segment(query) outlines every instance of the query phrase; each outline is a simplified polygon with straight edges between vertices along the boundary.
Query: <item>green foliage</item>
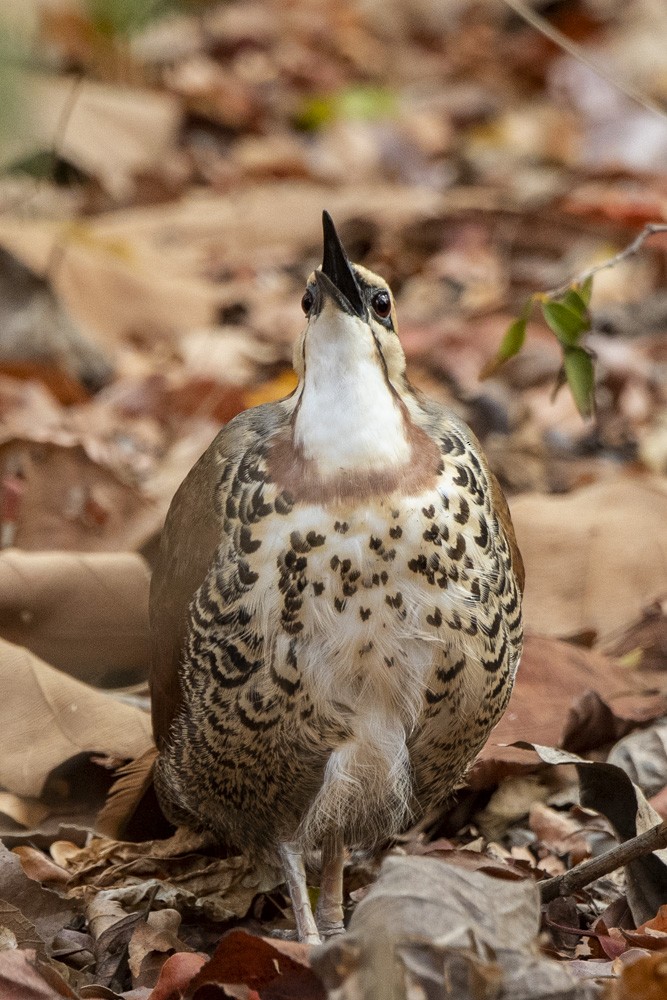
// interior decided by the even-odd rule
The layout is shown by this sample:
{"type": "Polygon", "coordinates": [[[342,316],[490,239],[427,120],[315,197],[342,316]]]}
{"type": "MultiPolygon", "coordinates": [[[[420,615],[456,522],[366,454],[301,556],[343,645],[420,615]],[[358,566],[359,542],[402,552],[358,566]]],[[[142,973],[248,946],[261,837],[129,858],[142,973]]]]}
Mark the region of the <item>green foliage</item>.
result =
{"type": "Polygon", "coordinates": [[[586,418],[593,414],[595,408],[594,385],[594,369],[591,354],[582,344],[583,337],[590,330],[591,322],[589,307],[592,289],[592,277],[588,277],[584,282],[570,286],[562,295],[536,294],[527,301],[519,317],[510,325],[503,338],[496,355],[483,369],[480,377],[485,378],[492,374],[507,360],[519,352],[525,340],[526,324],[534,307],[538,302],[545,321],[558,340],[563,352],[563,365],[557,379],[556,390],[563,384],[568,384],[579,413],[586,418]]]}
{"type": "Polygon", "coordinates": [[[578,410],[583,417],[590,417],[594,411],[594,372],[592,359],[590,353],[581,347],[567,347],[564,352],[564,368],[566,379],[578,410]]]}
{"type": "Polygon", "coordinates": [[[179,6],[179,0],[85,0],[85,10],[92,24],[101,35],[109,37],[130,36],[165,14],[179,6]]]}
{"type": "Polygon", "coordinates": [[[30,134],[32,126],[32,110],[27,102],[26,69],[30,67],[29,54],[22,38],[4,22],[0,22],[0,168],[4,168],[9,163],[24,152],[26,135],[30,134]]]}
{"type": "Polygon", "coordinates": [[[308,97],[303,103],[296,117],[295,123],[297,127],[306,131],[315,131],[337,120],[359,120],[374,121],[393,116],[396,111],[396,98],[394,92],[381,86],[365,85],[352,85],[335,92],[308,97]]]}

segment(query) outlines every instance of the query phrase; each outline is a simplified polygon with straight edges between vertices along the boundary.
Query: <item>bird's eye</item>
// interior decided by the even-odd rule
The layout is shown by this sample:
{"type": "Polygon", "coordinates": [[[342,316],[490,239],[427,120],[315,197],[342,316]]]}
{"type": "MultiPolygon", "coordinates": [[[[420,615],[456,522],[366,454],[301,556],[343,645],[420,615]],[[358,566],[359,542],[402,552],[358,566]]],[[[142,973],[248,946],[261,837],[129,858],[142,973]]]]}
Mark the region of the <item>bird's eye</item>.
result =
{"type": "Polygon", "coordinates": [[[374,310],[378,317],[383,318],[388,317],[391,311],[391,301],[389,293],[384,290],[379,290],[372,295],[371,303],[374,310]]]}
{"type": "Polygon", "coordinates": [[[308,315],[313,305],[314,297],[311,291],[308,288],[304,293],[301,302],[301,306],[305,314],[308,315]]]}

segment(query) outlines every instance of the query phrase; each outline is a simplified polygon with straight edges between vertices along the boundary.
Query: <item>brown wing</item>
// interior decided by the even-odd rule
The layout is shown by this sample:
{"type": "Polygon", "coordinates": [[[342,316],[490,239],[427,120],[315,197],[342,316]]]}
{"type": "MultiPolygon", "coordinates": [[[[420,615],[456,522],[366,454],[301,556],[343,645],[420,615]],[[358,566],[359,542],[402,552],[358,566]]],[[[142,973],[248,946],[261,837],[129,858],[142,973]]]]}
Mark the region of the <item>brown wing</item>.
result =
{"type": "Polygon", "coordinates": [[[156,744],[160,749],[179,708],[181,699],[178,669],[187,627],[187,614],[190,601],[205,577],[222,534],[222,526],[216,513],[215,494],[220,475],[220,467],[217,460],[220,444],[220,435],[194,466],[175,494],[167,516],[161,538],[159,554],[151,582],[149,611],[150,615],[151,642],[150,686],[153,729],[156,744]]]}
{"type": "Polygon", "coordinates": [[[151,650],[150,681],[154,738],[159,750],[168,735],[172,722],[180,707],[181,697],[179,667],[188,625],[188,608],[193,597],[204,580],[219,545],[225,540],[224,511],[233,476],[226,476],[223,486],[223,472],[230,462],[238,466],[247,450],[261,447],[272,434],[284,427],[289,417],[289,409],[282,403],[271,403],[256,407],[237,416],[221,431],[187,476],[174,496],[164,526],[157,563],[151,580],[150,602],[151,650]]]}

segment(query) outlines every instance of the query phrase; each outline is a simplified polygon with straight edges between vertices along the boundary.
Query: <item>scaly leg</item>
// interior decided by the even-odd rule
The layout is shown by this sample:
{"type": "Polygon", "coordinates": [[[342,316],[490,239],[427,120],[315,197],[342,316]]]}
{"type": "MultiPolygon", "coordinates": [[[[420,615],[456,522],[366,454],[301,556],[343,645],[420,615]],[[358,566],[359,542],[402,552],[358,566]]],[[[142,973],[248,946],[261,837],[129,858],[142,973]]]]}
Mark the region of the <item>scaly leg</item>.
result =
{"type": "Polygon", "coordinates": [[[325,839],[322,849],[322,866],[320,892],[316,913],[317,927],[324,938],[344,933],[343,912],[343,872],[345,856],[345,847],[341,836],[337,834],[330,834],[325,839]]]}
{"type": "Polygon", "coordinates": [[[292,904],[299,940],[309,944],[321,944],[321,940],[313,914],[309,898],[302,855],[290,844],[282,843],[278,847],[292,904]]]}

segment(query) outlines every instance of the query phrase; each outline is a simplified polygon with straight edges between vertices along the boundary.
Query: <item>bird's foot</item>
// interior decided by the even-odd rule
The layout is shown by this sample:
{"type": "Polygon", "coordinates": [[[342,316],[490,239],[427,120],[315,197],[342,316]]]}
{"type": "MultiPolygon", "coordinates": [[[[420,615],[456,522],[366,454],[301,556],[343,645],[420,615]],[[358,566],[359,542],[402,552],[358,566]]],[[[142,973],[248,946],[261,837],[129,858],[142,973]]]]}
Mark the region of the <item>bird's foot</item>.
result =
{"type": "Polygon", "coordinates": [[[345,930],[343,919],[330,921],[322,920],[318,920],[318,927],[321,937],[325,940],[344,934],[345,930]]]}

